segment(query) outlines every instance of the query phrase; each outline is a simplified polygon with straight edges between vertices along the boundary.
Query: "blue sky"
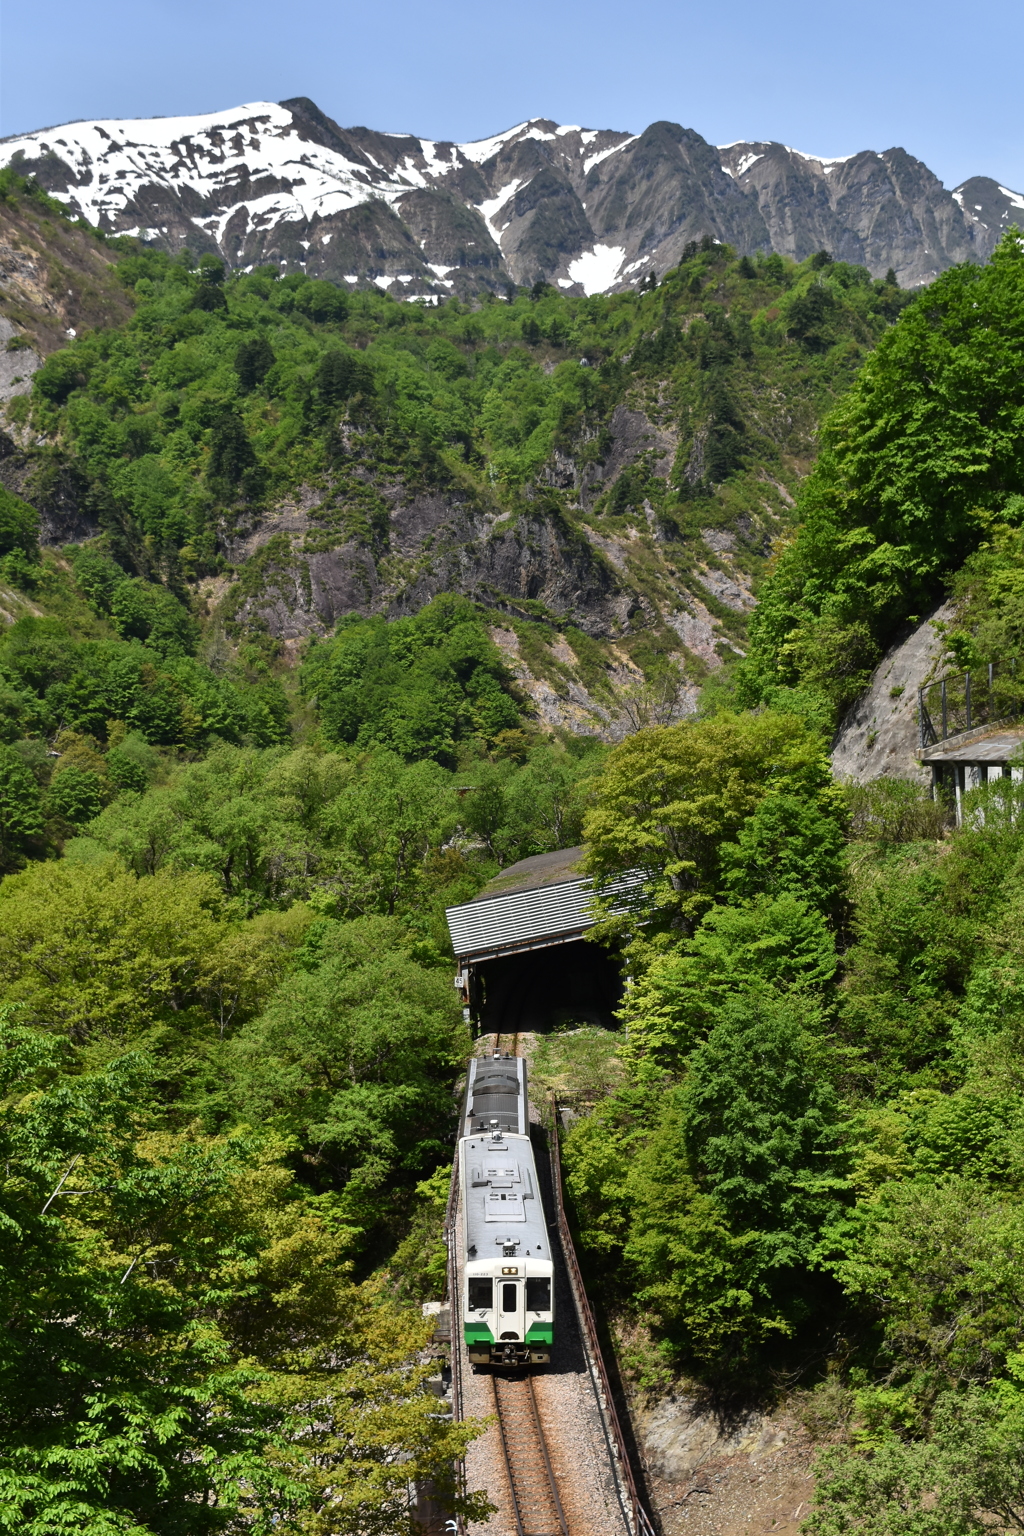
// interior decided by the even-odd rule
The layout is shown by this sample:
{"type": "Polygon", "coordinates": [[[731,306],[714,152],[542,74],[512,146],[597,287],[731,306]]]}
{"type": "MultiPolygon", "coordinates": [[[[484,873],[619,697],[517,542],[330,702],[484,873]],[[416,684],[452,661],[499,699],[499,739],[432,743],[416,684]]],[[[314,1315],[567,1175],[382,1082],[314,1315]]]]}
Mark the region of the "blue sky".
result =
{"type": "Polygon", "coordinates": [[[4,8],[0,134],[9,135],[77,118],[173,115],[214,110],[252,100],[307,95],[339,122],[459,140],[485,137],[528,117],[635,131],[662,117],[693,127],[712,143],[773,137],[815,155],[839,155],[902,144],[952,187],[971,174],[989,174],[1015,190],[1024,187],[1020,92],[1024,7],[1000,0],[978,7],[912,0],[864,6],[737,0],[634,3],[522,0],[517,6],[456,4],[448,0],[378,0],[372,4],[247,0],[36,0],[4,8]]]}

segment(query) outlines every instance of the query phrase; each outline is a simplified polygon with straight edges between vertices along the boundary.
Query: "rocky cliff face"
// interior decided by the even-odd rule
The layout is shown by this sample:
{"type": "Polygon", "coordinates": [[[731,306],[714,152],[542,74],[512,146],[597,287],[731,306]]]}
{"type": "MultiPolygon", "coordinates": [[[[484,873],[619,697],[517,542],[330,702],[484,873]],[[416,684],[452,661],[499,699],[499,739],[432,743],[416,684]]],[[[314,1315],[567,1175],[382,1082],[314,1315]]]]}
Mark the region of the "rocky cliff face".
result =
{"type": "Polygon", "coordinates": [[[737,143],[721,150],[723,165],[759,207],[774,249],[799,261],[824,248],[838,259],[865,266],[877,276],[892,266],[902,287],[927,283],[950,265],[968,260],[985,261],[1012,218],[1013,208],[1024,208],[1024,200],[987,178],[977,177],[949,193],[928,168],[901,149],[861,153],[842,159],[817,159],[775,143],[737,143]]]}
{"type": "Polygon", "coordinates": [[[49,353],[65,345],[79,330],[120,323],[132,313],[132,298],[115,277],[116,257],[93,235],[62,220],[35,200],[11,194],[0,202],[0,403],[30,390],[32,376],[49,353]]]}
{"type": "Polygon", "coordinates": [[[374,284],[398,297],[429,301],[543,279],[575,293],[620,289],[676,264],[688,242],[707,236],[746,254],[773,249],[801,259],[823,248],[880,276],[892,267],[904,286],[925,283],[954,262],[986,259],[1004,229],[1023,214],[1024,198],[982,176],[950,192],[906,150],[866,151],[842,160],[817,159],[773,142],[712,147],[697,132],[663,121],[639,134],[578,128],[538,118],[477,143],[454,144],[337,125],[304,97],[189,118],[79,123],[29,134],[0,145],[0,163],[12,163],[104,230],[134,234],[172,251],[216,252],[233,268],[272,262],[347,286],[374,284]]]}
{"type": "Polygon", "coordinates": [[[931,680],[946,650],[936,623],[947,622],[953,617],[952,605],[944,604],[908,633],[898,637],[876,669],[870,686],[848,711],[841,724],[832,748],[833,770],[839,778],[862,784],[886,774],[930,784],[930,773],[921,767],[916,755],[920,745],[918,714],[918,690],[931,680]]]}

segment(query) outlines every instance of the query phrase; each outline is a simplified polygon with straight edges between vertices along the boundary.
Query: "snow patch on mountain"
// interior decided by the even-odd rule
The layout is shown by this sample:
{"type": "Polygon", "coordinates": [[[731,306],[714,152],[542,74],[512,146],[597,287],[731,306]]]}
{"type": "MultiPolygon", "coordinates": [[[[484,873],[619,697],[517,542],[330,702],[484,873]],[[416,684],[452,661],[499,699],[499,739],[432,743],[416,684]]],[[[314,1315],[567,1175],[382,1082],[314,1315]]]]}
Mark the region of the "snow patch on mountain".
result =
{"type": "Polygon", "coordinates": [[[584,252],[567,266],[570,279],[581,284],[587,297],[605,291],[615,283],[626,254],[625,247],[596,244],[592,250],[584,252]]]}

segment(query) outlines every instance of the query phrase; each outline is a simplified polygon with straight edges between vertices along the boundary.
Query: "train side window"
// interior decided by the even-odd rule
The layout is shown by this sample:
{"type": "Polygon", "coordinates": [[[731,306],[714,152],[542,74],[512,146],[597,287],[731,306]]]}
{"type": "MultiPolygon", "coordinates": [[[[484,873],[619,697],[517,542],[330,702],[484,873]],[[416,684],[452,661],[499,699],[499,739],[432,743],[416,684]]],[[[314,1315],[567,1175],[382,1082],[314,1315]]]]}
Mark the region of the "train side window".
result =
{"type": "Polygon", "coordinates": [[[546,1311],[551,1309],[551,1280],[547,1277],[536,1277],[526,1279],[526,1306],[528,1310],[537,1311],[546,1311]]]}
{"type": "Polygon", "coordinates": [[[518,1286],[513,1283],[506,1283],[502,1285],[502,1311],[506,1313],[516,1312],[517,1308],[517,1296],[518,1286]]]}
{"type": "Polygon", "coordinates": [[[489,1310],[493,1307],[493,1280],[489,1277],[470,1277],[468,1281],[468,1306],[470,1310],[484,1309],[489,1310]]]}

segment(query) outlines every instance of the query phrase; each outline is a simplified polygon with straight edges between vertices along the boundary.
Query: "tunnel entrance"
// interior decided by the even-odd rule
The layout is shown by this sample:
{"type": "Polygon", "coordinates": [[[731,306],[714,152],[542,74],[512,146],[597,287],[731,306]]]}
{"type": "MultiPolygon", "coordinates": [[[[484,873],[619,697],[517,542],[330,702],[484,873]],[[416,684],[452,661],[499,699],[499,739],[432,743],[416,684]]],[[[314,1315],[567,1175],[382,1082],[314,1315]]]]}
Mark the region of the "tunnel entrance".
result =
{"type": "Polygon", "coordinates": [[[620,969],[614,957],[597,945],[580,940],[493,958],[476,966],[476,1020],[482,1032],[548,1031],[569,1024],[593,1024],[615,1029],[614,1012],[621,1002],[622,988],[620,969]]]}
{"type": "MultiPolygon", "coordinates": [[[[465,1016],[481,1032],[547,1031],[565,1024],[594,1024],[614,1029],[614,1014],[622,998],[622,981],[617,958],[597,944],[585,942],[583,936],[596,920],[593,882],[579,871],[583,848],[572,848],[525,859],[498,874],[473,901],[446,911],[459,968],[455,983],[462,996],[465,1016]]],[[[618,912],[642,889],[643,873],[629,872],[603,891],[618,912]]]]}

